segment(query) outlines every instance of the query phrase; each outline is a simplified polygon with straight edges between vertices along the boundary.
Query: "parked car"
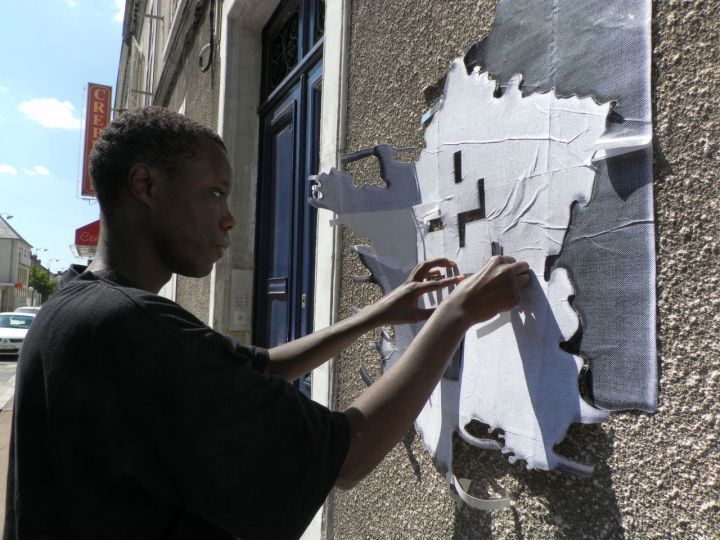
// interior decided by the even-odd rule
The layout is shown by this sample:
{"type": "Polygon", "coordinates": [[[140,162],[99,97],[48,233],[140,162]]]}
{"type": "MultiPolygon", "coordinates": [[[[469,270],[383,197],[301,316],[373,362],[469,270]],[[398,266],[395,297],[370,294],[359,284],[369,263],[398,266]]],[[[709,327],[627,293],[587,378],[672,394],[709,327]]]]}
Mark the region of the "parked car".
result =
{"type": "Polygon", "coordinates": [[[0,358],[7,357],[17,357],[20,353],[25,336],[36,314],[30,313],[4,312],[0,314],[0,358]]]}
{"type": "Polygon", "coordinates": [[[22,306],[24,307],[19,307],[14,311],[17,313],[23,313],[36,314],[40,311],[41,307],[42,306],[22,306]]]}

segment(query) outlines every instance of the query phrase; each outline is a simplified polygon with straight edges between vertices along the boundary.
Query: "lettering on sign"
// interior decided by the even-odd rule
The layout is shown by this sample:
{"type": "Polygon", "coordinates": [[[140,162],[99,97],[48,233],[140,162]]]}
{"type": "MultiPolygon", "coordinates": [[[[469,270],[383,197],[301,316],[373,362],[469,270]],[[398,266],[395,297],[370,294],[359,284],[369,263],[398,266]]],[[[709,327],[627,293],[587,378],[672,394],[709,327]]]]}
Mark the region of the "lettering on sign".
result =
{"type": "Polygon", "coordinates": [[[89,157],[96,141],[99,137],[102,131],[110,121],[110,113],[111,107],[110,103],[112,88],[108,86],[99,85],[94,83],[88,83],[88,89],[87,114],[85,128],[85,141],[81,193],[84,196],[95,196],[95,191],[91,181],[89,166],[89,157]]]}

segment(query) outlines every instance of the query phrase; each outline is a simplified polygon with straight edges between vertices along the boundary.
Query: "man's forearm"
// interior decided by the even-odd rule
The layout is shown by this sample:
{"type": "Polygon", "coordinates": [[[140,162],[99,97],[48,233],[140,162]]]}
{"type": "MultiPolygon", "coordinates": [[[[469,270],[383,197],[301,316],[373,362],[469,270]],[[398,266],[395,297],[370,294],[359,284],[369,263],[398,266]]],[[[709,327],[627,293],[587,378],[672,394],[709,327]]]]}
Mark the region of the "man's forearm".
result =
{"type": "Polygon", "coordinates": [[[291,381],[323,363],[353,342],[363,334],[383,324],[398,324],[414,322],[427,319],[434,310],[422,308],[419,304],[419,298],[423,295],[455,285],[463,279],[460,275],[437,280],[438,268],[454,268],[454,263],[446,259],[433,259],[419,264],[412,270],[405,283],[372,305],[352,316],[322,330],[274,348],[270,350],[270,362],[266,372],[270,375],[279,375],[291,381]]]}
{"type": "Polygon", "coordinates": [[[350,488],[373,469],[408,430],[432,392],[443,372],[447,363],[459,344],[465,332],[465,326],[439,309],[431,318],[397,364],[360,395],[345,412],[350,421],[352,436],[350,448],[338,480],[338,487],[350,488]]]}
{"type": "Polygon", "coordinates": [[[270,361],[266,370],[266,374],[280,376],[288,380],[292,380],[312,370],[332,357],[359,338],[363,334],[377,327],[381,322],[373,305],[359,312],[330,326],[298,339],[273,348],[269,350],[270,361]]]}

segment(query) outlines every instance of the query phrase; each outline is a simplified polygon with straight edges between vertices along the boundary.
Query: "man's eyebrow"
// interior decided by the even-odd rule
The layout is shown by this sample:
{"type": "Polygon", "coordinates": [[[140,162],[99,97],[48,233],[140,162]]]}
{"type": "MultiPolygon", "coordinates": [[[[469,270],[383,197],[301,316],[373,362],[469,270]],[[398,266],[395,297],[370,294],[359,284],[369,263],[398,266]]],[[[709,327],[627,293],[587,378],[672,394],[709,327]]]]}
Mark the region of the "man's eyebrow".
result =
{"type": "Polygon", "coordinates": [[[230,178],[224,176],[220,176],[218,180],[215,183],[220,185],[226,192],[230,192],[233,188],[233,184],[230,178]]]}

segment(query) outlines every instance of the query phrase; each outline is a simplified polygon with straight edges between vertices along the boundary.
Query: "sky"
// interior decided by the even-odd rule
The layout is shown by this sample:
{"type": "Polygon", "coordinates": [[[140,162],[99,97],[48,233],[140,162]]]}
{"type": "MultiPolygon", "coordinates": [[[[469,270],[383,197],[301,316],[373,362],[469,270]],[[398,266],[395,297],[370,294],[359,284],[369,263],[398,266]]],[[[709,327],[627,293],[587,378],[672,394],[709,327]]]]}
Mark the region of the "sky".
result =
{"type": "Polygon", "coordinates": [[[25,0],[20,2],[3,2],[3,21],[0,27],[0,124],[0,215],[9,214],[13,216],[8,222],[34,249],[44,266],[56,273],[75,263],[85,263],[85,259],[76,259],[70,248],[76,229],[99,218],[97,201],[79,197],[84,132],[83,119],[88,81],[115,87],[122,41],[122,25],[125,0],[25,0]]]}

